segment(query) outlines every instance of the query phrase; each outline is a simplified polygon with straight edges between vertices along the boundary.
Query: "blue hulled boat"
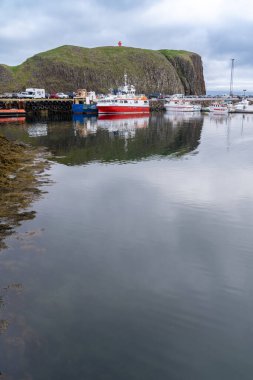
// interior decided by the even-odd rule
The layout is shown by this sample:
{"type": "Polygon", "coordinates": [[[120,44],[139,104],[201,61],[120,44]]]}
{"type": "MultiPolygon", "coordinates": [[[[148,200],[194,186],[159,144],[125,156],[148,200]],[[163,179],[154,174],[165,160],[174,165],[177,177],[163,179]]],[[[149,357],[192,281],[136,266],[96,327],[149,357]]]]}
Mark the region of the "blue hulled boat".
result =
{"type": "Polygon", "coordinates": [[[77,90],[77,92],[76,96],[73,100],[72,110],[73,114],[96,115],[98,113],[98,109],[97,109],[95,92],[91,92],[87,93],[88,92],[84,89],[79,89],[81,90],[77,90]]]}
{"type": "Polygon", "coordinates": [[[90,104],[82,103],[81,101],[77,104],[72,104],[72,112],[75,114],[87,114],[95,115],[99,112],[98,111],[96,104],[90,104]]]}

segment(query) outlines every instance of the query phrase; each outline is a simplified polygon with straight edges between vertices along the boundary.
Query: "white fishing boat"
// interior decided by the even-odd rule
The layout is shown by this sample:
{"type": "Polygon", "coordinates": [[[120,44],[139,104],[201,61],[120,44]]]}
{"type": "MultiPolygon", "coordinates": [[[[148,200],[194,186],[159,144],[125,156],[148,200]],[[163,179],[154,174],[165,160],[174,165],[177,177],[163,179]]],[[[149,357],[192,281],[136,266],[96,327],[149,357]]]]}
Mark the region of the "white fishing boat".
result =
{"type": "Polygon", "coordinates": [[[235,112],[242,113],[253,113],[253,105],[251,104],[250,104],[249,100],[245,98],[245,99],[242,100],[234,106],[235,112]]]}
{"type": "Polygon", "coordinates": [[[229,108],[228,104],[224,103],[214,103],[209,106],[209,111],[213,113],[220,114],[227,114],[229,112],[229,108]]]}
{"type": "Polygon", "coordinates": [[[169,101],[164,104],[166,105],[164,105],[167,111],[171,111],[188,112],[192,112],[201,111],[201,105],[192,103],[182,97],[174,96],[172,96],[169,101]]]}

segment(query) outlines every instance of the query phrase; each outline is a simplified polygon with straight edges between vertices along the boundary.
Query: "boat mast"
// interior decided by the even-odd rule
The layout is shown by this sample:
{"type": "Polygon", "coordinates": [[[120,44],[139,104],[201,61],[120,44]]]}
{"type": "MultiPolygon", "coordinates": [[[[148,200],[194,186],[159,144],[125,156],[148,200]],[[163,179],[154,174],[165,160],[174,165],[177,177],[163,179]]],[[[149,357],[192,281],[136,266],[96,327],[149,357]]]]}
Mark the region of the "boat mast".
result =
{"type": "Polygon", "coordinates": [[[234,67],[234,63],[235,59],[233,57],[231,60],[231,71],[230,86],[230,95],[232,98],[233,94],[233,81],[234,67]]]}
{"type": "Polygon", "coordinates": [[[125,71],[124,76],[125,82],[125,86],[127,86],[127,73],[125,71]]]}

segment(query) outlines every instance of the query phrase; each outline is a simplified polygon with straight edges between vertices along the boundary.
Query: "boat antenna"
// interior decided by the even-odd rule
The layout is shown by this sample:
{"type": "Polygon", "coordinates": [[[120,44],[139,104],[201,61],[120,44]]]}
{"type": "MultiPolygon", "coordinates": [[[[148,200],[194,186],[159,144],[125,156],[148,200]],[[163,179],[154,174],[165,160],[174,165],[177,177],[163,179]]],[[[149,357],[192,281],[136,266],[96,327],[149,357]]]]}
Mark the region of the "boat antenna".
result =
{"type": "Polygon", "coordinates": [[[125,82],[125,86],[127,86],[127,74],[125,70],[124,76],[125,82]]]}
{"type": "Polygon", "coordinates": [[[234,63],[235,59],[233,58],[231,58],[231,71],[230,86],[230,96],[233,97],[233,81],[234,67],[234,63]]]}

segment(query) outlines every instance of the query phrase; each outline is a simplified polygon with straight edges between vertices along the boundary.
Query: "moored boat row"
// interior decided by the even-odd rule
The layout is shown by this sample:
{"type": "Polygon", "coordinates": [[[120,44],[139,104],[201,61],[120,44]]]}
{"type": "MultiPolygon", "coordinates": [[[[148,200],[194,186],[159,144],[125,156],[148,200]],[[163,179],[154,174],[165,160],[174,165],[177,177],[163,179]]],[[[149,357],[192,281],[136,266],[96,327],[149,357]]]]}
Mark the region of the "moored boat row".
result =
{"type": "MultiPolygon", "coordinates": [[[[149,114],[151,109],[152,102],[144,95],[136,95],[135,86],[128,84],[127,75],[125,72],[124,79],[124,86],[120,87],[116,92],[97,98],[95,92],[88,92],[85,90],[77,90],[77,94],[73,99],[73,104],[70,103],[63,107],[57,107],[57,109],[53,106],[55,111],[59,111],[61,108],[66,111],[71,110],[73,114],[84,114],[88,115],[105,114],[149,114]]],[[[253,107],[247,98],[233,105],[232,102],[219,102],[213,103],[209,106],[205,107],[197,103],[197,98],[194,100],[190,100],[182,94],[176,94],[159,101],[161,102],[161,107],[152,109],[163,109],[174,112],[196,112],[205,111],[213,113],[225,114],[231,112],[253,113],[253,107]]],[[[0,104],[0,117],[10,117],[25,116],[26,112],[29,112],[30,108],[38,110],[43,109],[48,110],[52,108],[47,105],[33,106],[28,108],[28,105],[23,102],[19,108],[1,108],[0,104]]]]}

